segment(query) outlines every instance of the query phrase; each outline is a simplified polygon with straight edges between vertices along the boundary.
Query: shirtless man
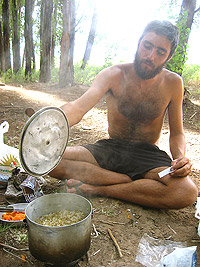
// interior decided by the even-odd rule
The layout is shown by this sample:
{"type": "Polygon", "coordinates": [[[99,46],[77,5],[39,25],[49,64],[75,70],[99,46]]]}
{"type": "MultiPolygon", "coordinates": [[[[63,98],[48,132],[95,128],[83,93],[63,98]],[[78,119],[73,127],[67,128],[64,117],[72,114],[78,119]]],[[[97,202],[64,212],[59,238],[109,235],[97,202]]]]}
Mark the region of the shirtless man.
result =
{"type": "Polygon", "coordinates": [[[78,99],[62,106],[71,126],[79,122],[86,113],[105,95],[107,104],[108,130],[110,139],[102,140],[93,145],[67,147],[62,159],[58,166],[49,175],[62,180],[67,179],[69,188],[68,192],[76,192],[78,184],[80,191],[87,195],[100,195],[119,199],[146,206],[158,208],[177,209],[191,205],[196,201],[198,193],[196,186],[189,177],[192,165],[185,155],[185,140],[182,119],[183,83],[180,76],[162,67],[170,59],[177,45],[179,35],[177,28],[167,21],[153,21],[147,25],[139,41],[134,63],[122,64],[110,67],[100,72],[89,89],[78,99]],[[166,110],[168,115],[170,134],[169,142],[172,159],[157,147],[166,110]],[[166,175],[162,178],[157,174],[171,166],[174,172],[166,175]]]}

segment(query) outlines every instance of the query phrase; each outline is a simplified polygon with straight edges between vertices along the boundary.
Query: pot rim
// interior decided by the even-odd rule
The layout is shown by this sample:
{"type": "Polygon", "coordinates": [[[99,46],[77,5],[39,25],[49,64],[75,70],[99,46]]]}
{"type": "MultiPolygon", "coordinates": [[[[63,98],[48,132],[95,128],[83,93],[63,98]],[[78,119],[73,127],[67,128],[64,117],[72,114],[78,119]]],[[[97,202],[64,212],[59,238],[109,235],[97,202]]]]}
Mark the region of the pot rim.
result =
{"type": "Polygon", "coordinates": [[[26,220],[31,222],[32,223],[41,227],[53,229],[55,229],[69,227],[77,225],[88,219],[93,213],[92,205],[90,201],[86,198],[80,195],[78,195],[74,193],[52,193],[50,194],[49,194],[41,196],[40,197],[35,199],[29,203],[25,210],[26,220]],[[31,219],[29,217],[27,214],[27,210],[30,204],[31,204],[38,200],[39,198],[49,196],[56,195],[54,194],[58,195],[67,194],[73,195],[77,197],[79,197],[87,201],[90,207],[90,211],[88,215],[83,219],[82,220],[77,222],[78,223],[74,223],[69,225],[59,226],[54,226],[56,227],[42,225],[38,223],[37,223],[31,219]]]}

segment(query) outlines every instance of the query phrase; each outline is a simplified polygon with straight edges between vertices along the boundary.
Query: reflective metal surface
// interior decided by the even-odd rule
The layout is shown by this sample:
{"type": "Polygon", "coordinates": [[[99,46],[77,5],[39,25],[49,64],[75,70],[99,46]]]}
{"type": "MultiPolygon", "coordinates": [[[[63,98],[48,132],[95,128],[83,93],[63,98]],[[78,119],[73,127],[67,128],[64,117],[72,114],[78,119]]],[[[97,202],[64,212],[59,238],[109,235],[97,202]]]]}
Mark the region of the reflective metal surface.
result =
{"type": "Polygon", "coordinates": [[[21,164],[25,171],[31,175],[36,176],[40,176],[48,173],[57,166],[61,159],[67,145],[68,140],[69,136],[69,128],[68,121],[63,111],[56,107],[45,107],[32,115],[25,125],[23,131],[22,131],[20,147],[19,151],[21,164]]]}
{"type": "Polygon", "coordinates": [[[86,254],[89,249],[91,240],[91,229],[92,207],[91,203],[84,197],[70,193],[54,193],[37,198],[28,204],[25,213],[29,231],[28,230],[29,250],[33,256],[40,261],[50,264],[58,264],[55,266],[63,266],[60,264],[66,264],[66,266],[71,266],[79,259],[86,254]],[[74,211],[79,210],[85,214],[85,218],[77,223],[60,227],[50,227],[41,225],[35,222],[36,219],[44,215],[46,215],[52,212],[56,212],[64,209],[74,211]]]}

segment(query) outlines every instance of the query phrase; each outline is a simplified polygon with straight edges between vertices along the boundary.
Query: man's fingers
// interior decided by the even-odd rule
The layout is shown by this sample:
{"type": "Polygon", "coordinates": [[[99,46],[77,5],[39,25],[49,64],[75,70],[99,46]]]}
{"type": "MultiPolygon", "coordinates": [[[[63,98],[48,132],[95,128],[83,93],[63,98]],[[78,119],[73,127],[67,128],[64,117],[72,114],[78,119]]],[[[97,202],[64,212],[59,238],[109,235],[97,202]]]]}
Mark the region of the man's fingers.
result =
{"type": "Polygon", "coordinates": [[[169,175],[176,176],[180,176],[178,177],[185,176],[189,175],[190,171],[191,173],[192,164],[191,162],[187,162],[187,163],[179,168],[178,168],[172,173],[169,175]]]}
{"type": "Polygon", "coordinates": [[[25,114],[29,117],[31,117],[35,112],[32,108],[28,108],[25,110],[25,114]]]}
{"type": "Polygon", "coordinates": [[[182,157],[184,158],[180,158],[172,161],[172,169],[175,169],[173,170],[181,168],[187,164],[190,163],[189,159],[186,157],[182,157]]]}

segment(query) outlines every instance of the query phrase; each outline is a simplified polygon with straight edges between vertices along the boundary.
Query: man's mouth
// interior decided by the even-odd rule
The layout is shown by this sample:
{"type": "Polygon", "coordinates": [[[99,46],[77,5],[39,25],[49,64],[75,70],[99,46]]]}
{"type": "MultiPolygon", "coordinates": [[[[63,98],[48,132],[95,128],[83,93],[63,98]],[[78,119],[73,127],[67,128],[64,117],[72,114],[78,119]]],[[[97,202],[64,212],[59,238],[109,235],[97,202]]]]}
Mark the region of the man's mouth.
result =
{"type": "Polygon", "coordinates": [[[146,65],[151,68],[154,68],[154,64],[150,61],[146,60],[145,59],[142,63],[146,65]]]}

